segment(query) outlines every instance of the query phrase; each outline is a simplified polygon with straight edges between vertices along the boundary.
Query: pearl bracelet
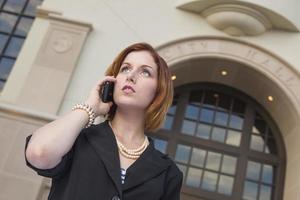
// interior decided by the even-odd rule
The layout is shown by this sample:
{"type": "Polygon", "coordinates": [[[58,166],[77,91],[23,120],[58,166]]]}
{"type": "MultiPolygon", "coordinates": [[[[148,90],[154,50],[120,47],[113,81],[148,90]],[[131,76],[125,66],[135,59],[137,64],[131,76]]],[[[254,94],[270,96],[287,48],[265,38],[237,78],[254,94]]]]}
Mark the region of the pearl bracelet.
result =
{"type": "Polygon", "coordinates": [[[96,116],[95,113],[91,107],[91,106],[85,103],[79,103],[81,104],[76,104],[72,109],[72,111],[78,109],[80,109],[86,111],[89,117],[89,120],[86,126],[84,127],[86,128],[90,127],[93,123],[95,119],[96,116]]]}

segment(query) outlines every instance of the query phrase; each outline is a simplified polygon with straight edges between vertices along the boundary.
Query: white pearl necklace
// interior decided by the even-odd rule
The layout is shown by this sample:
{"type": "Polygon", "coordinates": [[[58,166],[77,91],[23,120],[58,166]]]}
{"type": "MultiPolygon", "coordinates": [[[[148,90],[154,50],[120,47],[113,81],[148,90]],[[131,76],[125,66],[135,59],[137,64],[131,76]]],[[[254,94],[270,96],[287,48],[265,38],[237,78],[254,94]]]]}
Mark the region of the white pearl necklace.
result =
{"type": "MultiPolygon", "coordinates": [[[[142,154],[149,144],[149,140],[148,139],[146,135],[143,144],[139,147],[135,149],[129,149],[124,146],[117,138],[116,136],[115,136],[117,143],[118,148],[120,153],[125,157],[127,158],[136,160],[142,154]]],[[[113,130],[113,128],[111,122],[109,120],[109,124],[113,130]]]]}

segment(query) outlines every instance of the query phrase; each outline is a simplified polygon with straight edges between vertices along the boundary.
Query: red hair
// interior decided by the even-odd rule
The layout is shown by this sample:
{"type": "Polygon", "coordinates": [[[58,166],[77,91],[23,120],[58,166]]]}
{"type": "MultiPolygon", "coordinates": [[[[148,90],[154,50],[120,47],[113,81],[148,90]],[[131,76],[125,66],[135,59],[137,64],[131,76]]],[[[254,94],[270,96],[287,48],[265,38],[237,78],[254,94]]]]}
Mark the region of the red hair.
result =
{"type": "MultiPolygon", "coordinates": [[[[145,127],[144,127],[146,131],[155,131],[160,128],[164,121],[168,110],[172,103],[173,99],[173,82],[171,78],[171,74],[168,66],[164,59],[156,52],[152,46],[146,43],[136,43],[129,46],[122,51],[120,53],[114,60],[112,64],[108,68],[105,74],[108,76],[112,76],[116,77],[122,64],[124,60],[128,54],[134,51],[148,51],[152,56],[157,66],[158,76],[158,82],[155,96],[153,100],[149,105],[146,110],[145,117],[145,127]]],[[[109,120],[113,120],[117,108],[115,104],[111,108],[107,117],[109,120]]]]}

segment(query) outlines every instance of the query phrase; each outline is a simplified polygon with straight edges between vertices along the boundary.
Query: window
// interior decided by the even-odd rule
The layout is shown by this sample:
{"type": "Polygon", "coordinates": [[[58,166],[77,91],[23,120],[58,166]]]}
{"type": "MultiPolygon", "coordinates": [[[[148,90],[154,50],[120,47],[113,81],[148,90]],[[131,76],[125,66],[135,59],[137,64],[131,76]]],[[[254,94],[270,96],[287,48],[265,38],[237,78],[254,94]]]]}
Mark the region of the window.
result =
{"type": "Polygon", "coordinates": [[[283,182],[285,162],[285,152],[283,143],[280,135],[275,125],[265,111],[255,102],[249,97],[231,88],[214,84],[192,84],[175,89],[174,102],[167,115],[165,123],[161,129],[155,136],[155,147],[161,151],[170,155],[184,175],[183,188],[185,199],[190,195],[199,199],[209,199],[213,200],[226,199],[259,200],[265,200],[282,199],[283,182]]]}
{"type": "Polygon", "coordinates": [[[0,91],[2,90],[7,79],[15,62],[29,30],[32,24],[35,17],[36,7],[41,4],[42,0],[0,0],[0,91]]]}

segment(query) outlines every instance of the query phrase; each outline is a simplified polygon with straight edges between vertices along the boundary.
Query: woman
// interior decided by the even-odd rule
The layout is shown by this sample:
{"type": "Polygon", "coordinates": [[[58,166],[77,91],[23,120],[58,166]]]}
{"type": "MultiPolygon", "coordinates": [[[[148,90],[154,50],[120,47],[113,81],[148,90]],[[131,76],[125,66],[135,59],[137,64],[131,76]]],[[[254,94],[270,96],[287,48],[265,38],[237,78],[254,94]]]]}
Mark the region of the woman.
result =
{"type": "Polygon", "coordinates": [[[172,102],[173,92],[173,86],[167,64],[148,43],[137,43],[128,47],[121,52],[107,70],[105,78],[97,83],[92,89],[89,96],[84,104],[76,105],[71,112],[37,130],[27,138],[25,157],[28,166],[35,170],[40,175],[52,178],[52,184],[49,196],[50,200],[104,200],[111,199],[136,200],[140,199],[147,200],[175,200],[180,199],[180,192],[182,180],[182,174],[172,160],[167,156],[154,149],[153,140],[145,135],[145,132],[155,131],[161,126],[167,111],[172,102]],[[107,81],[114,82],[113,102],[104,103],[99,95],[103,85],[107,81]],[[101,115],[107,117],[106,121],[97,125],[93,125],[94,118],[101,115]]]}

